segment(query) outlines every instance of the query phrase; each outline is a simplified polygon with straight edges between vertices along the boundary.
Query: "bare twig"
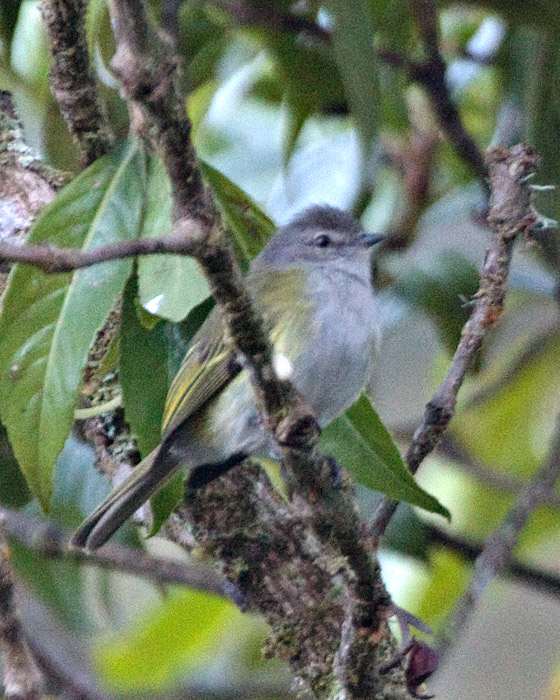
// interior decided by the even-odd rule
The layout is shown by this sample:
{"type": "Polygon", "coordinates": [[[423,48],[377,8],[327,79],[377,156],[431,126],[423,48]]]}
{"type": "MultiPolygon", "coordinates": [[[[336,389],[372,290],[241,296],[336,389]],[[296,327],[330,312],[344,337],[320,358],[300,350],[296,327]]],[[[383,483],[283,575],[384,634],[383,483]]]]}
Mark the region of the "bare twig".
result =
{"type": "MultiPolygon", "coordinates": [[[[493,490],[508,494],[518,494],[526,485],[526,480],[496,469],[476,460],[451,436],[445,434],[437,445],[436,453],[446,459],[451,461],[452,465],[477,481],[493,490]]],[[[391,429],[392,436],[399,442],[407,443],[413,440],[414,427],[403,426],[391,429]]],[[[560,510],[560,494],[554,491],[543,502],[543,506],[556,510],[560,510]]]]}
{"type": "Polygon", "coordinates": [[[41,7],[43,18],[48,31],[53,62],[50,73],[51,88],[62,114],[78,148],[81,166],[86,167],[108,150],[112,142],[112,136],[107,116],[100,101],[94,76],[91,70],[85,32],[85,15],[87,4],[84,0],[43,0],[41,7]]]}
{"type": "Polygon", "coordinates": [[[452,644],[471,617],[477,604],[488,584],[505,569],[521,533],[533,511],[538,507],[554,488],[560,476],[560,417],[559,419],[548,458],[522,491],[513,507],[486,541],[483,551],[476,559],[474,574],[469,586],[454,610],[445,629],[443,642],[441,646],[445,649],[452,644]]]}
{"type": "Polygon", "coordinates": [[[49,274],[56,274],[68,272],[109,261],[142,255],[155,254],[191,254],[197,251],[199,247],[199,242],[182,232],[159,238],[124,241],[99,247],[84,251],[71,248],[60,248],[53,245],[34,245],[30,244],[23,246],[0,242],[0,260],[8,262],[14,262],[32,265],[49,274]]]}
{"type": "MultiPolygon", "coordinates": [[[[405,459],[412,473],[416,472],[423,460],[436,446],[454,414],[459,390],[474,359],[480,350],[484,338],[488,331],[501,317],[514,239],[519,234],[529,234],[537,219],[531,204],[531,192],[527,177],[535,171],[537,159],[530,148],[519,144],[511,149],[499,147],[488,150],[488,160],[491,194],[489,221],[494,230],[494,238],[492,246],[487,253],[481,276],[481,281],[471,316],[463,328],[460,341],[447,374],[426,407],[422,422],[415,433],[405,459]]],[[[370,527],[371,534],[377,537],[382,535],[397,505],[395,501],[384,499],[374,513],[370,527]]]]}
{"type": "Polygon", "coordinates": [[[70,535],[54,523],[5,508],[0,508],[0,523],[6,532],[27,546],[50,558],[61,558],[142,577],[157,584],[172,584],[186,586],[194,589],[228,598],[238,606],[243,607],[243,602],[240,594],[233,585],[217,576],[215,572],[207,567],[190,562],[186,563],[153,556],[139,550],[110,543],[100,551],[90,552],[69,547],[70,535]]]}
{"type": "Polygon", "coordinates": [[[438,20],[433,0],[412,0],[411,5],[427,56],[427,60],[422,64],[409,64],[410,73],[413,78],[425,87],[443,131],[461,158],[470,166],[476,177],[485,182],[487,174],[483,156],[472,138],[463,125],[459,112],[452,100],[445,79],[446,66],[439,49],[439,43],[438,20]]]}
{"type": "Polygon", "coordinates": [[[0,525],[0,651],[2,655],[4,671],[4,692],[7,700],[37,700],[42,696],[43,680],[29,650],[21,624],[19,614],[14,601],[14,588],[11,566],[9,560],[9,550],[0,525]]]}
{"type": "MultiPolygon", "coordinates": [[[[526,481],[510,474],[490,467],[477,461],[471,457],[451,438],[444,436],[438,446],[438,453],[447,458],[451,459],[455,465],[465,473],[492,489],[503,493],[518,494],[526,487],[526,481]]],[[[560,494],[552,491],[543,502],[544,506],[560,511],[560,494]]]]}
{"type": "MultiPolygon", "coordinates": [[[[511,551],[507,561],[500,573],[508,578],[522,582],[538,590],[556,597],[560,597],[560,577],[523,563],[511,557],[511,551]]],[[[447,532],[433,525],[427,525],[425,529],[426,536],[432,544],[441,545],[456,552],[469,561],[475,561],[483,553],[485,545],[447,532]]]]}

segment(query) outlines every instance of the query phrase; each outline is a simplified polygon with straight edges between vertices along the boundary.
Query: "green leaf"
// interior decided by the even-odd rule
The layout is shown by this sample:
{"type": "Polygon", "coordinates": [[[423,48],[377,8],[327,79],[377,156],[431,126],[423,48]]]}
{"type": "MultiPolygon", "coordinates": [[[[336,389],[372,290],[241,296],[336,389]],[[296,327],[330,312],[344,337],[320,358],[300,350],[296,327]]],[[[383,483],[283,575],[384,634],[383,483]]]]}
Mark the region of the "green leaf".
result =
{"type": "Polygon", "coordinates": [[[207,163],[201,162],[201,168],[203,176],[207,184],[212,188],[219,208],[224,218],[226,225],[236,244],[238,251],[242,256],[244,264],[248,264],[253,257],[258,254],[275,229],[275,225],[253,200],[227,177],[207,163]]]}
{"type": "Polygon", "coordinates": [[[299,133],[310,116],[325,111],[339,112],[346,110],[346,103],[343,84],[328,42],[314,42],[309,44],[302,42],[296,33],[287,33],[264,29],[261,33],[263,41],[276,60],[276,69],[270,78],[275,81],[270,87],[277,87],[278,91],[283,93],[291,114],[287,124],[287,132],[283,140],[285,163],[293,153],[299,133]]]}
{"type": "MultiPolygon", "coordinates": [[[[0,411],[16,456],[29,485],[45,510],[49,506],[54,465],[69,432],[83,365],[96,334],[116,302],[132,266],[130,259],[108,262],[78,271],[73,275],[46,275],[30,266],[16,265],[10,275],[0,320],[0,411]]],[[[134,142],[100,159],[68,185],[41,214],[29,236],[29,243],[47,242],[58,245],[87,249],[116,241],[135,238],[138,233],[144,194],[144,158],[139,146],[134,142]]]]}
{"type": "Polygon", "coordinates": [[[5,428],[0,423],[0,502],[4,505],[17,508],[26,504],[32,497],[25,480],[14,456],[5,428]]]}
{"type": "MultiPolygon", "coordinates": [[[[169,385],[179,368],[189,343],[214,304],[206,302],[194,307],[183,322],[176,324],[152,316],[136,303],[136,276],[132,276],[126,286],[123,300],[120,351],[120,380],[123,392],[125,415],[136,437],[141,454],[145,457],[160,443],[162,417],[169,385]],[[151,316],[148,324],[142,322],[146,316],[151,316]]],[[[178,504],[184,492],[184,474],[178,474],[151,499],[153,524],[150,536],[154,536],[178,504]]]]}
{"type": "Polygon", "coordinates": [[[207,661],[213,649],[230,626],[240,614],[231,604],[216,597],[189,590],[176,590],[158,607],[149,611],[144,617],[118,637],[99,643],[94,652],[94,660],[103,681],[114,692],[161,691],[169,687],[181,676],[207,661]]]}
{"type": "Polygon", "coordinates": [[[319,446],[321,452],[333,456],[352,476],[357,482],[370,489],[381,492],[394,499],[406,502],[449,517],[449,512],[433,497],[418,486],[409,472],[389,434],[366,396],[362,395],[355,404],[323,431],[319,446]]]}
{"type": "MultiPolygon", "coordinates": [[[[40,551],[31,549],[12,538],[10,542],[13,563],[20,577],[46,607],[67,629],[89,633],[95,629],[99,620],[96,603],[92,606],[91,589],[83,575],[83,565],[65,560],[50,560],[40,551]]],[[[95,455],[93,449],[71,436],[66,442],[58,461],[49,520],[58,524],[68,531],[74,528],[108,495],[109,485],[95,468],[95,455]]],[[[116,535],[117,541],[136,546],[140,545],[137,528],[127,523],[116,535]]],[[[44,522],[36,501],[26,508],[27,515],[38,515],[37,522],[44,522]]],[[[96,578],[98,584],[108,580],[109,571],[97,571],[96,578]]]]}
{"type": "Polygon", "coordinates": [[[176,475],[159,491],[151,498],[150,503],[153,521],[151,530],[149,534],[150,537],[154,536],[176,508],[183,497],[185,490],[185,474],[180,472],[176,475]]]}
{"type": "Polygon", "coordinates": [[[339,69],[348,103],[360,137],[366,168],[377,139],[379,126],[381,97],[377,64],[377,56],[373,45],[374,33],[373,20],[370,5],[366,0],[327,0],[325,6],[335,19],[332,35],[334,54],[339,69]]]}
{"type": "Polygon", "coordinates": [[[136,276],[132,275],[126,286],[123,299],[120,350],[120,381],[122,388],[126,419],[137,439],[139,450],[144,457],[158,445],[161,439],[161,426],[168,386],[167,361],[168,347],[165,330],[165,323],[161,321],[152,329],[148,329],[140,322],[136,305],[136,276]]]}
{"type": "MultiPolygon", "coordinates": [[[[197,263],[192,257],[177,255],[151,255],[138,258],[138,275],[139,297],[142,305],[151,313],[174,322],[182,321],[192,308],[203,301],[209,295],[209,288],[205,278],[197,263]]],[[[160,237],[171,231],[172,219],[171,185],[160,157],[155,157],[150,160],[148,168],[148,177],[146,210],[141,233],[141,238],[151,238],[160,237]]]]}

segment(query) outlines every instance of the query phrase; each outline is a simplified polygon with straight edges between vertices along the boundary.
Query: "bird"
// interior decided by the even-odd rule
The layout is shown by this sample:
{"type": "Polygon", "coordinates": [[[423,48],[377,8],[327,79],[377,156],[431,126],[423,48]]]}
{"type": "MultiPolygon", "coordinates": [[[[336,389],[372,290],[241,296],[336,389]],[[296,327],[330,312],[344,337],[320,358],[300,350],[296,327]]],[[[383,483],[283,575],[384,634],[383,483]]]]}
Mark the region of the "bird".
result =
{"type": "MultiPolygon", "coordinates": [[[[287,224],[277,229],[250,265],[246,278],[247,289],[255,307],[262,317],[273,348],[273,365],[279,378],[289,380],[311,408],[321,429],[344,412],[358,397],[370,378],[376,349],[380,338],[380,315],[371,280],[371,247],[385,238],[381,235],[368,233],[350,213],[327,205],[315,205],[306,209],[287,224]]],[[[261,420],[248,373],[227,338],[221,310],[216,306],[193,338],[178,372],[170,386],[163,415],[161,443],[108,496],[83,523],[72,538],[73,546],[93,550],[104,544],[131,516],[181,469],[186,473],[186,488],[195,491],[250,456],[275,457],[273,441],[261,420]]]]}

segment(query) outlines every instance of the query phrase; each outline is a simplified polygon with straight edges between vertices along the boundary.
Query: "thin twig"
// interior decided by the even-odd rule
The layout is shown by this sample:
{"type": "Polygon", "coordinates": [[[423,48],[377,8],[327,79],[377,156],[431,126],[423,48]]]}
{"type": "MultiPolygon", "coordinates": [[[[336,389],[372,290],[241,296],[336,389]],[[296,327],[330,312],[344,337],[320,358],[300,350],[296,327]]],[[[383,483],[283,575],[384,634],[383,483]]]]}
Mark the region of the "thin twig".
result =
{"type": "Polygon", "coordinates": [[[31,265],[40,269],[47,274],[56,274],[65,273],[109,261],[142,255],[161,254],[192,254],[198,250],[199,244],[196,238],[189,237],[187,233],[175,233],[165,237],[123,241],[83,251],[71,248],[62,248],[52,245],[19,245],[0,242],[0,260],[13,263],[21,263],[31,265]]]}
{"type": "Polygon", "coordinates": [[[52,92],[78,148],[81,167],[85,168],[110,148],[112,141],[112,136],[107,116],[100,100],[94,76],[90,66],[85,29],[85,17],[87,4],[86,0],[43,0],[41,7],[42,16],[48,31],[53,62],[50,72],[50,80],[52,92]]]}
{"type": "Polygon", "coordinates": [[[242,597],[232,584],[222,579],[207,567],[190,562],[186,563],[154,556],[142,551],[111,543],[100,550],[91,552],[69,547],[70,535],[56,524],[43,519],[35,518],[23,512],[0,508],[0,522],[5,532],[44,556],[50,558],[70,560],[107,569],[135,575],[158,584],[171,584],[185,586],[204,592],[226,597],[240,607],[244,607],[242,597]]]}
{"type": "MultiPolygon", "coordinates": [[[[560,597],[560,577],[523,563],[511,557],[511,552],[506,564],[501,572],[505,577],[522,582],[538,590],[556,597],[560,597]]],[[[469,561],[473,562],[484,552],[485,545],[447,532],[433,525],[427,525],[424,531],[430,543],[443,546],[456,552],[469,561]]]]}
{"type": "MultiPolygon", "coordinates": [[[[476,460],[451,436],[444,434],[436,448],[436,453],[451,462],[453,466],[485,486],[489,486],[492,490],[508,494],[517,495],[526,485],[526,480],[489,466],[476,460]]],[[[412,441],[415,428],[403,426],[391,429],[391,433],[397,442],[404,443],[412,441]]],[[[552,492],[543,502],[543,506],[556,510],[560,510],[560,493],[552,492]]],[[[516,472],[513,466],[511,471],[516,472]]]]}
{"type": "MultiPolygon", "coordinates": [[[[449,436],[444,436],[438,446],[438,453],[449,459],[462,471],[475,479],[480,483],[496,491],[511,494],[519,494],[526,486],[526,480],[514,476],[510,474],[485,465],[477,461],[470,456],[449,436]]],[[[552,491],[541,505],[560,511],[560,493],[552,491]]]]}
{"type": "Polygon", "coordinates": [[[461,158],[470,166],[477,178],[485,182],[487,174],[483,156],[475,142],[463,125],[459,112],[452,100],[445,80],[446,66],[439,48],[438,18],[433,0],[411,0],[411,6],[426,51],[427,59],[423,64],[410,64],[415,66],[410,75],[425,87],[443,131],[461,158]]]}
{"type": "Polygon", "coordinates": [[[520,494],[515,504],[487,540],[481,553],[476,560],[474,574],[470,584],[451,615],[445,629],[443,641],[441,646],[444,650],[455,641],[470,619],[484,591],[490,582],[506,568],[521,533],[532,513],[553,490],[560,476],[560,416],[548,458],[520,494]]]}
{"type": "MultiPolygon", "coordinates": [[[[491,193],[489,221],[494,231],[493,244],[487,253],[472,313],[461,333],[461,338],[446,376],[427,405],[422,421],[407,452],[405,460],[412,473],[416,472],[423,460],[436,446],[454,414],[459,390],[474,359],[479,352],[487,332],[499,319],[502,312],[514,239],[519,234],[528,235],[538,218],[531,204],[531,192],[527,177],[535,171],[537,159],[530,148],[519,144],[511,149],[499,147],[488,150],[488,163],[491,193]]],[[[382,535],[398,503],[384,498],[375,512],[370,525],[370,533],[377,538],[382,535]]]]}
{"type": "Polygon", "coordinates": [[[2,657],[4,672],[4,693],[7,700],[37,700],[42,696],[43,688],[43,680],[29,650],[21,624],[20,617],[14,599],[14,588],[11,565],[9,559],[9,549],[4,537],[4,534],[0,524],[0,650],[2,657]]]}

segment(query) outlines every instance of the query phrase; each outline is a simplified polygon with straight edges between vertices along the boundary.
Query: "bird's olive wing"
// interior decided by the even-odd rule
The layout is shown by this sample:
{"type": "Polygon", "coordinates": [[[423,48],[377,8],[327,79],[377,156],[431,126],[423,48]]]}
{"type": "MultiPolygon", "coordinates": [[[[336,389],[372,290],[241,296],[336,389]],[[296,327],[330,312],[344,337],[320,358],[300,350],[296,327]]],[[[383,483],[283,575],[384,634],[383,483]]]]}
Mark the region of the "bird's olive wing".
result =
{"type": "Polygon", "coordinates": [[[214,309],[195,336],[168,393],[162,424],[162,439],[167,438],[237,374],[241,368],[230,345],[225,342],[223,324],[218,310],[214,309]]]}
{"type": "MultiPolygon", "coordinates": [[[[239,373],[241,367],[232,348],[225,340],[223,323],[219,310],[214,309],[195,336],[179,370],[171,385],[167,398],[162,427],[162,439],[166,439],[182,424],[200,409],[206,402],[239,373]]],[[[298,325],[300,339],[310,332],[302,290],[301,271],[297,268],[288,268],[284,270],[277,270],[273,273],[252,270],[246,278],[257,310],[261,314],[270,333],[271,340],[279,353],[287,352],[286,339],[289,334],[280,332],[298,325]],[[294,298],[300,301],[294,306],[294,298]]],[[[293,351],[294,340],[288,343],[293,351]]]]}

